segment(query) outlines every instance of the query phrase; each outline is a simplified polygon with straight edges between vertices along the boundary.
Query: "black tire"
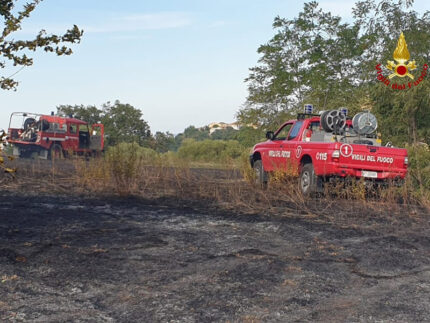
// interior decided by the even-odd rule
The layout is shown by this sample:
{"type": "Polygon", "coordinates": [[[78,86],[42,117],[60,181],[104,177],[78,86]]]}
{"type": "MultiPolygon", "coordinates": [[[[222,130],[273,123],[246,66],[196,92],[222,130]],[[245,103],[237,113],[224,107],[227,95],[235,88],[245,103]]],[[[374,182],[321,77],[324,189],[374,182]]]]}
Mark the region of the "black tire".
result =
{"type": "Polygon", "coordinates": [[[324,131],[329,132],[331,132],[332,131],[326,122],[326,119],[327,115],[331,112],[329,111],[325,111],[321,114],[320,119],[320,121],[321,125],[324,130],[324,131]]]}
{"type": "Polygon", "coordinates": [[[317,191],[318,185],[318,179],[315,173],[312,163],[306,163],[308,164],[304,164],[301,170],[299,178],[299,188],[301,193],[306,197],[314,195],[317,191]]]}
{"type": "Polygon", "coordinates": [[[266,171],[265,171],[261,160],[258,160],[254,161],[253,167],[255,175],[255,182],[256,184],[261,186],[264,187],[267,185],[268,179],[268,175],[266,171]]]}
{"type": "Polygon", "coordinates": [[[53,144],[51,147],[50,152],[50,159],[53,160],[64,159],[64,153],[62,148],[61,145],[57,144],[53,144]]]}

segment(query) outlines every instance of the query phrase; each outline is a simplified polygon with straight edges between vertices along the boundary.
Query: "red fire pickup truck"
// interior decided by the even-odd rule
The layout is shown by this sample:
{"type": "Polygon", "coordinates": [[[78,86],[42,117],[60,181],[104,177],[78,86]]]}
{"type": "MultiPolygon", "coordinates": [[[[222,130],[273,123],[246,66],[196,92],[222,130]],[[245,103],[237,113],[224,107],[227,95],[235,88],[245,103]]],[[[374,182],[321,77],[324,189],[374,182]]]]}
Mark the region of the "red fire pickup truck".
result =
{"type": "Polygon", "coordinates": [[[20,157],[36,157],[44,159],[51,158],[62,158],[70,154],[83,155],[93,155],[102,151],[104,146],[104,129],[103,125],[99,123],[91,125],[81,120],[70,117],[64,117],[53,115],[45,115],[22,112],[13,112],[10,119],[7,142],[13,145],[13,154],[20,157]]]}
{"type": "Polygon", "coordinates": [[[395,148],[389,143],[385,146],[381,146],[381,141],[375,133],[377,126],[377,121],[374,115],[369,112],[362,112],[350,119],[339,110],[325,111],[321,115],[309,114],[299,114],[297,119],[285,122],[276,132],[269,131],[266,135],[267,141],[256,144],[250,157],[250,162],[255,171],[257,181],[263,184],[267,183],[270,172],[280,171],[299,177],[299,188],[305,196],[322,190],[325,183],[335,178],[363,178],[367,183],[380,184],[385,183],[389,180],[401,184],[406,176],[408,163],[407,149],[395,148]]]}

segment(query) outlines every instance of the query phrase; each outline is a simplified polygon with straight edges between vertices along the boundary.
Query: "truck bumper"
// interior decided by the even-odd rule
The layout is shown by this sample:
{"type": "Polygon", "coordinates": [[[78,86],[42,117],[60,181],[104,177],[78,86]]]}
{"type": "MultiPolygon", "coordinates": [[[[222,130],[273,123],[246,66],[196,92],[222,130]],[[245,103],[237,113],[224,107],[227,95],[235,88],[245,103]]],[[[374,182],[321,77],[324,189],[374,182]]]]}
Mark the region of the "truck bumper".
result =
{"type": "MultiPolygon", "coordinates": [[[[396,177],[394,178],[381,179],[363,178],[366,185],[366,186],[373,187],[375,186],[380,187],[387,187],[393,185],[399,187],[403,186],[404,182],[405,182],[404,178],[396,177]]],[[[331,176],[326,178],[327,182],[334,184],[341,182],[346,183],[344,184],[352,183],[353,178],[354,179],[362,179],[358,177],[347,177],[335,176],[331,176]]]]}
{"type": "Polygon", "coordinates": [[[366,169],[361,169],[349,167],[338,163],[329,163],[326,168],[316,172],[325,177],[339,177],[344,178],[348,177],[368,179],[374,181],[397,180],[403,180],[407,173],[407,168],[392,168],[381,170],[381,167],[366,167],[366,169]]]}

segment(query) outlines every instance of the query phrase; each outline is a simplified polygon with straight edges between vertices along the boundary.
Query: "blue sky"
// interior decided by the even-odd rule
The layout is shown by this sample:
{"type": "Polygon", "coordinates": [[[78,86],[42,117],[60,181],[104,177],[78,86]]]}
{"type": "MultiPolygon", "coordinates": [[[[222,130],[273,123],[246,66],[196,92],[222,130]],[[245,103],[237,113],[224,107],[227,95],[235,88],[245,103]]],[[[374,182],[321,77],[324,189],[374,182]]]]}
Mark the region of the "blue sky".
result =
{"type": "MultiPolygon", "coordinates": [[[[248,69],[256,64],[258,59],[257,48],[273,36],[272,23],[275,16],[291,18],[296,16],[303,6],[303,1],[281,0],[220,0],[216,1],[194,0],[123,0],[44,0],[25,23],[19,37],[29,37],[42,28],[54,33],[59,33],[76,24],[85,31],[81,44],[73,47],[74,55],[67,57],[59,57],[41,52],[34,54],[34,65],[19,72],[15,77],[20,83],[17,91],[0,91],[0,128],[7,128],[10,113],[14,111],[28,111],[48,114],[62,104],[80,104],[101,106],[104,102],[119,100],[141,109],[153,132],[158,131],[182,132],[189,125],[202,126],[214,121],[232,122],[237,111],[245,101],[247,93],[244,81],[248,74],[248,69]]],[[[322,7],[348,19],[354,1],[344,0],[340,1],[319,1],[322,7]]],[[[414,6],[416,10],[430,9],[425,1],[421,0],[414,6]]],[[[14,73],[19,68],[9,68],[0,72],[4,76],[14,73]]]]}

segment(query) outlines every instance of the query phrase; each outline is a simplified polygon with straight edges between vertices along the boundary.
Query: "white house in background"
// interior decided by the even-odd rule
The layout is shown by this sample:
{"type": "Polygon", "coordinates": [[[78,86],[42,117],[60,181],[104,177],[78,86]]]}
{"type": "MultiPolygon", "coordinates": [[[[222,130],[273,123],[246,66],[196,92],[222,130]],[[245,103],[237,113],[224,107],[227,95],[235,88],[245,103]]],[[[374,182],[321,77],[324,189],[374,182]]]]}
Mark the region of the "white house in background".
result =
{"type": "Polygon", "coordinates": [[[209,133],[211,134],[217,130],[221,129],[222,130],[226,129],[229,127],[230,127],[236,130],[239,130],[239,125],[237,122],[231,123],[217,122],[213,122],[208,125],[209,129],[209,133]]]}

